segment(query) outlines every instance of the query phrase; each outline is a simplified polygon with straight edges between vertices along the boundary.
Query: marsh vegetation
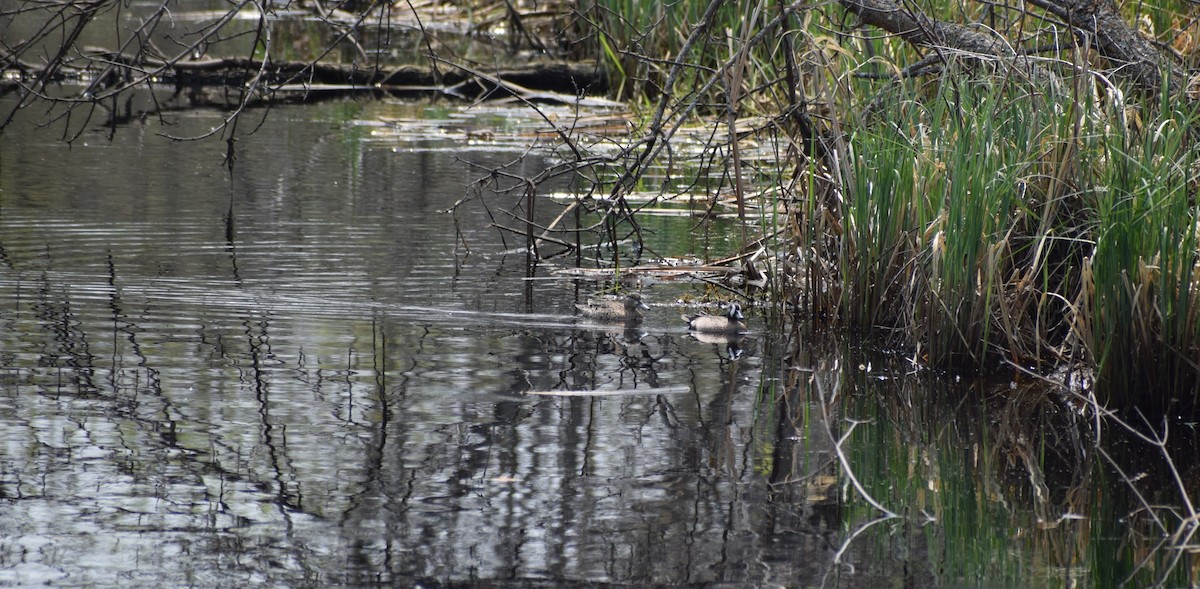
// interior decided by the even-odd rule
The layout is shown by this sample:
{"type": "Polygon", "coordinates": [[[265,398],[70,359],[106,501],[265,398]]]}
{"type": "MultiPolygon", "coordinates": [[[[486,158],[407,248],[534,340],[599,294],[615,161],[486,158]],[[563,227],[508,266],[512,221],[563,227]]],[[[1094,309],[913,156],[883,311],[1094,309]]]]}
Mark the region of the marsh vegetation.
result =
{"type": "Polygon", "coordinates": [[[903,8],[888,2],[692,4],[667,9],[648,3],[597,3],[589,14],[615,89],[646,106],[641,140],[616,167],[625,173],[603,186],[609,200],[619,200],[650,161],[678,169],[667,145],[685,120],[708,120],[709,141],[699,161],[714,162],[723,175],[706,187],[711,198],[754,224],[790,281],[778,291],[803,321],[868,330],[899,342],[920,365],[977,371],[1029,370],[1042,375],[1082,374],[1107,404],[1165,408],[1177,402],[1190,406],[1196,395],[1200,321],[1197,313],[1196,104],[1184,69],[1195,49],[1191,4],[1118,5],[1038,2],[1036,12],[990,3],[945,3],[903,8]],[[744,153],[764,144],[775,147],[766,158],[744,153]],[[747,205],[771,215],[746,216],[747,205]]]}
{"type": "MultiPolygon", "coordinates": [[[[0,131],[31,110],[65,143],[83,142],[100,126],[114,142],[129,123],[156,123],[159,133],[181,140],[223,140],[230,175],[242,160],[238,147],[281,102],[418,96],[512,104],[535,114],[542,127],[513,138],[540,156],[537,170],[522,157],[468,164],[465,195],[443,209],[461,232],[454,246],[472,255],[484,241],[457,221],[485,217],[506,251],[521,250],[531,280],[539,266],[573,258],[576,272],[616,290],[645,279],[686,276],[706,285],[699,298],[735,299],[786,334],[780,378],[763,376],[759,409],[780,423],[779,436],[825,434],[841,491],[813,472],[792,473],[779,451],[757,464],[776,484],[802,482],[821,505],[842,493],[847,535],[832,559],[834,569],[853,540],[879,533],[883,551],[925,550],[950,582],[1029,579],[995,562],[1005,549],[1046,556],[1036,575],[1047,584],[1194,584],[1195,480],[1193,422],[1200,391],[1200,221],[1196,60],[1200,6],[1176,0],[1128,3],[1034,0],[1018,4],[969,1],[896,4],[887,0],[781,1],[378,2],[216,2],[191,12],[165,2],[131,11],[125,2],[60,0],[0,9],[2,87],[8,100],[0,131]],[[181,133],[174,115],[197,106],[220,108],[220,122],[181,133]],[[703,254],[672,249],[682,217],[690,235],[717,236],[703,254]],[[874,397],[883,364],[887,374],[912,376],[893,398],[874,397]],[[959,399],[950,383],[975,381],[959,399]]],[[[235,197],[231,195],[225,235],[235,234],[235,197]]],[[[480,130],[465,140],[489,145],[493,132],[480,130]]]]}

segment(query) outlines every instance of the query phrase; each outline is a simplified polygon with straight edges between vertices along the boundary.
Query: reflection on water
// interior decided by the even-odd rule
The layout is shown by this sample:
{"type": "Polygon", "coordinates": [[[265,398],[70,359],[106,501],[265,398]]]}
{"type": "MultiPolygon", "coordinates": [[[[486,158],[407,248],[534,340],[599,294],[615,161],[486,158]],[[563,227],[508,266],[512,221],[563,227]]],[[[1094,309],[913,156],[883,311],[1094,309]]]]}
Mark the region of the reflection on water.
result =
{"type": "MultiPolygon", "coordinates": [[[[239,160],[227,176],[218,142],[174,144],[143,128],[125,129],[115,142],[65,147],[27,127],[14,128],[0,147],[0,431],[4,534],[0,542],[0,583],[89,585],[354,585],[403,582],[558,584],[591,581],[622,583],[791,582],[823,574],[828,558],[794,559],[797,550],[827,552],[838,511],[832,500],[773,502],[806,489],[771,483],[829,466],[817,440],[786,457],[770,448],[790,409],[777,398],[782,371],[777,342],[761,322],[738,346],[700,342],[687,335],[674,299],[687,287],[659,284],[642,290],[653,308],[635,331],[575,318],[574,307],[602,284],[555,278],[554,267],[542,266],[529,281],[523,254],[507,254],[482,207],[463,208],[457,218],[441,212],[462,196],[471,172],[456,157],[487,165],[510,162],[516,154],[451,150],[457,138],[375,139],[370,125],[345,124],[338,106],[274,111],[262,131],[239,142],[239,160]]],[[[207,128],[216,115],[184,117],[180,127],[207,128]]]]}
{"type": "MultiPolygon", "coordinates": [[[[480,164],[536,173],[545,164],[536,153],[519,159],[531,137],[519,112],[451,112],[432,106],[332,104],[274,110],[261,131],[239,141],[237,165],[227,172],[218,142],[173,143],[134,125],[110,144],[92,137],[69,148],[26,125],[10,128],[0,146],[0,561],[0,584],[96,586],[564,586],[592,584],[749,587],[1117,585],[1139,570],[1152,580],[1172,564],[1186,576],[1196,563],[1180,551],[1153,552],[1126,538],[1162,538],[1162,518],[1126,517],[1137,504],[1097,457],[1085,415],[1029,383],[963,384],[916,372],[911,362],[885,366],[840,343],[781,335],[752,311],[749,335],[735,342],[689,336],[675,301],[692,287],[667,281],[644,285],[647,318],[633,329],[576,317],[575,306],[606,285],[568,278],[570,259],[529,267],[523,252],[491,227],[496,212],[520,207],[508,197],[484,194],[482,204],[446,214],[480,164]],[[467,146],[478,124],[495,140],[486,147],[467,146]],[[381,121],[421,121],[415,134],[381,121]]],[[[1132,445],[1109,448],[1121,464],[1133,465],[1148,504],[1178,504],[1171,471],[1151,468],[1132,445]]],[[[651,227],[666,251],[704,256],[724,245],[686,220],[661,219],[651,227]]],[[[218,120],[213,113],[190,113],[177,122],[178,135],[201,132],[218,120]]]]}

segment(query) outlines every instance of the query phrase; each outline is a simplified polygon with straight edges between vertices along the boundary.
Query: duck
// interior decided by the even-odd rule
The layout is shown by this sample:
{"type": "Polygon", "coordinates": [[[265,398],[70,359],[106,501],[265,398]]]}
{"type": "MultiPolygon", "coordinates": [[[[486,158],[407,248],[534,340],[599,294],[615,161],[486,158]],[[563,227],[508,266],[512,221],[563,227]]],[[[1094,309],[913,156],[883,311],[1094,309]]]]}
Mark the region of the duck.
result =
{"type": "Polygon", "coordinates": [[[607,299],[599,300],[595,299],[589,300],[585,305],[575,304],[576,308],[586,317],[604,321],[615,321],[636,322],[641,320],[642,316],[640,310],[650,308],[642,300],[638,293],[628,293],[623,300],[607,299]]]}
{"type": "Polygon", "coordinates": [[[703,315],[681,316],[688,323],[690,331],[713,334],[737,334],[746,331],[743,314],[740,306],[737,302],[729,304],[727,311],[724,315],[703,315]]]}

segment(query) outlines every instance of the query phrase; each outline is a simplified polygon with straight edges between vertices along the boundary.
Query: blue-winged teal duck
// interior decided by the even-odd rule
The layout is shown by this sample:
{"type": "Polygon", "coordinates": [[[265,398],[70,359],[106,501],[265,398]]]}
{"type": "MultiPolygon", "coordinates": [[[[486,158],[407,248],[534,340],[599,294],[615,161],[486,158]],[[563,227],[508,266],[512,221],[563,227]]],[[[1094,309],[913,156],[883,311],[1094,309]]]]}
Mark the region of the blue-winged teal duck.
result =
{"type": "Polygon", "coordinates": [[[690,330],[703,333],[724,334],[736,334],[746,331],[746,326],[744,322],[744,317],[739,303],[730,303],[725,315],[701,315],[683,316],[684,320],[688,322],[690,330]]]}
{"type": "Polygon", "coordinates": [[[630,293],[622,300],[616,299],[590,300],[584,305],[577,304],[576,307],[584,316],[603,321],[617,321],[634,322],[639,321],[642,317],[640,309],[650,309],[642,300],[638,293],[630,293]]]}

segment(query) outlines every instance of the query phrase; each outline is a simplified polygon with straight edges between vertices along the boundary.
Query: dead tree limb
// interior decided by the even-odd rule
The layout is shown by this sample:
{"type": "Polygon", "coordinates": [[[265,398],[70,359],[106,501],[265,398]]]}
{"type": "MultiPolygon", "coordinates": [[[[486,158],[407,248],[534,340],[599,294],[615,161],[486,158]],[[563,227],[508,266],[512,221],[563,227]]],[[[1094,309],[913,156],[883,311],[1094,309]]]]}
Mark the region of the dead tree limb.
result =
{"type": "Polygon", "coordinates": [[[1018,53],[1007,41],[995,34],[985,34],[962,25],[936,20],[922,13],[902,7],[891,0],[842,0],[842,5],[860,18],[862,22],[879,28],[899,36],[911,44],[932,49],[940,54],[950,52],[978,57],[1001,58],[1036,82],[1057,84],[1057,76],[1034,62],[1030,57],[1018,53]]]}
{"type": "MultiPolygon", "coordinates": [[[[1112,66],[1116,76],[1129,82],[1146,93],[1152,94],[1164,89],[1177,96],[1184,85],[1185,73],[1173,57],[1158,50],[1151,41],[1132,28],[1122,17],[1113,0],[1029,0],[1031,4],[1058,18],[1070,28],[1069,32],[1081,46],[1091,47],[1112,66]]],[[[998,34],[984,33],[964,25],[941,21],[890,0],[840,0],[842,5],[864,23],[899,36],[913,45],[940,51],[953,51],[1005,59],[1019,70],[1029,72],[1034,80],[1053,79],[1025,53],[1016,48],[998,34]]]]}
{"type": "Polygon", "coordinates": [[[1152,42],[1134,29],[1124,20],[1113,0],[1088,0],[1066,1],[1030,0],[1030,3],[1065,21],[1082,44],[1091,45],[1116,68],[1120,76],[1130,81],[1147,93],[1157,93],[1165,86],[1171,95],[1178,95],[1184,84],[1185,72],[1175,60],[1157,49],[1152,42]],[[1163,79],[1163,71],[1168,72],[1168,79],[1163,79]]]}

